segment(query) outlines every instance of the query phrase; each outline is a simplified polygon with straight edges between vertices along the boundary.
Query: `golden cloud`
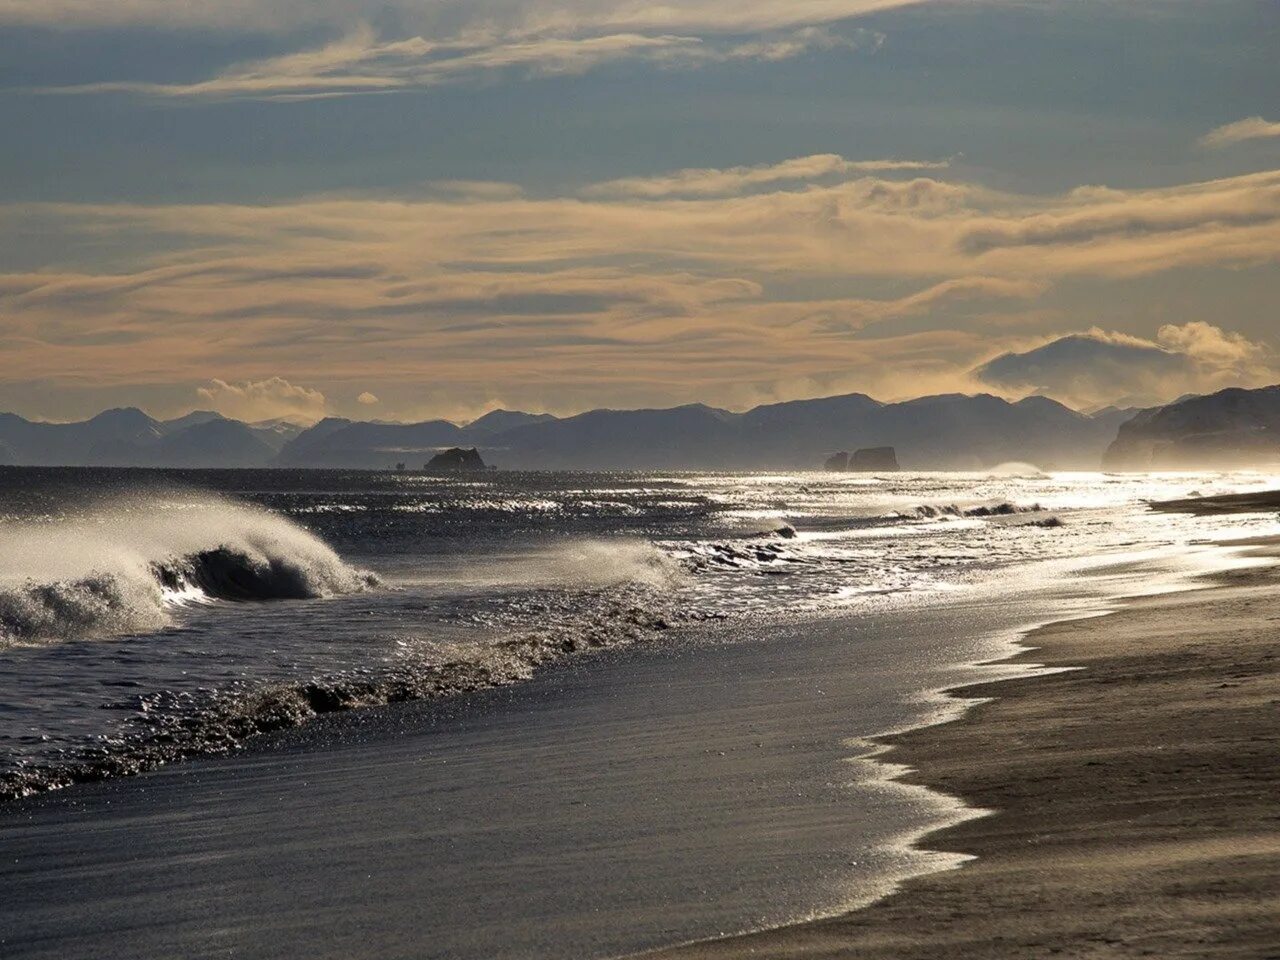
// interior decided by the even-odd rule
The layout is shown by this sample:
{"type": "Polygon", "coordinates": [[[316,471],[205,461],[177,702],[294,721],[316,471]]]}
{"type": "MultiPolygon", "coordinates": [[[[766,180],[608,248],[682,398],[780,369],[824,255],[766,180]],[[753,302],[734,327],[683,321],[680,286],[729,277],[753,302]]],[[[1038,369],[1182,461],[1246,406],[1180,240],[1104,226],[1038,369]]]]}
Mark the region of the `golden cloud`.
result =
{"type": "MultiPolygon", "coordinates": [[[[1024,196],[936,178],[888,179],[842,158],[800,158],[770,167],[674,173],[666,182],[716,185],[710,192],[581,188],[569,196],[529,197],[505,185],[399,199],[318,198],[268,204],[119,205],[43,204],[9,206],[0,215],[65,240],[66,258],[42,271],[0,275],[0,304],[7,330],[0,375],[117,383],[206,379],[210,370],[255,383],[283,374],[308,382],[449,384],[520,395],[512,386],[554,383],[568,393],[728,396],[742,385],[778,381],[867,382],[891,361],[920,374],[906,383],[971,383],[961,374],[994,348],[978,331],[1015,325],[1063,280],[1141,277],[1183,267],[1232,268],[1280,260],[1280,171],[1146,190],[1084,188],[1056,196],[1024,196]],[[145,251],[123,267],[75,259],[81,240],[126,235],[145,251]]],[[[1227,336],[1184,326],[1167,335],[1200,355],[1244,348],[1227,336]]]]}

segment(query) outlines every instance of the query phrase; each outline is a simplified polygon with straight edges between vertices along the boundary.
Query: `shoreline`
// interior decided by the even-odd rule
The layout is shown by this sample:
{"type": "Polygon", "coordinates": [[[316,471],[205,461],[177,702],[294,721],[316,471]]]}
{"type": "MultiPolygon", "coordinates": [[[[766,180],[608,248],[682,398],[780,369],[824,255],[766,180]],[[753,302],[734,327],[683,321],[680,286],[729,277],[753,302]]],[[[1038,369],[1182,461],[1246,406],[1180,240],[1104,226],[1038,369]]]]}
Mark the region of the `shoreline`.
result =
{"type": "MultiPolygon", "coordinates": [[[[145,955],[157,936],[175,936],[195,951],[216,930],[222,947],[247,957],[279,955],[274,938],[241,935],[290,925],[289,946],[319,957],[374,956],[370,948],[466,934],[437,955],[494,957],[558,956],[566,932],[540,894],[476,931],[474,904],[488,895],[492,910],[512,910],[512,895],[556,889],[567,918],[576,914],[582,876],[591,876],[591,895],[608,892],[599,932],[612,937],[642,910],[653,929],[622,949],[598,952],[598,933],[585,935],[582,955],[623,956],[657,948],[656,956],[848,956],[850,947],[831,927],[894,903],[929,878],[964,876],[983,862],[949,870],[975,853],[958,842],[939,841],[991,820],[971,793],[933,777],[936,767],[901,745],[964,728],[1012,685],[1052,681],[1041,636],[1108,624],[1124,594],[1085,591],[1060,595],[1057,614],[1029,616],[985,602],[826,623],[819,633],[800,623],[755,642],[678,646],[655,658],[619,651],[610,669],[553,671],[539,680],[462,699],[455,707],[414,703],[287,732],[236,757],[187,764],[23,801],[26,824],[13,823],[10,877],[25,895],[0,914],[14,921],[16,957],[55,957],[91,941],[99,952],[145,955]],[[906,650],[939,680],[910,709],[926,704],[937,719],[918,724],[907,716],[850,722],[878,696],[888,664],[898,670],[906,650]],[[553,850],[566,857],[611,844],[625,863],[645,863],[644,885],[609,891],[615,877],[590,855],[550,885],[536,866],[553,850]],[[131,914],[149,918],[140,930],[121,927],[114,874],[126,852],[134,875],[150,889],[128,892],[131,914]],[[172,918],[161,890],[177,883],[203,891],[204,905],[172,918]],[[339,914],[322,930],[309,906],[335,898],[364,903],[360,915],[339,914]],[[728,883],[735,907],[713,915],[707,882],[728,883]],[[477,872],[474,864],[506,862],[514,848],[523,877],[477,872]],[[468,776],[465,834],[457,834],[457,776],[468,776]],[[578,778],[529,791],[550,767],[578,778]],[[465,916],[427,893],[453,897],[467,883],[465,916]],[[842,763],[875,768],[875,776],[832,777],[842,763]],[[672,947],[668,944],[745,929],[766,931],[672,947]],[[851,896],[869,869],[887,883],[851,896]],[[889,824],[903,814],[923,827],[903,835],[889,824]],[[667,854],[650,860],[656,835],[672,835],[667,854]],[[791,861],[785,886],[767,878],[781,867],[780,855],[791,861]],[[755,871],[763,885],[742,889],[742,866],[755,871]],[[902,732],[847,739],[858,727],[902,732]],[[181,866],[192,857],[205,866],[197,876],[181,866]],[[459,872],[442,877],[438,866],[457,861],[459,872]],[[504,710],[472,709],[489,700],[504,702],[504,710]],[[857,781],[861,801],[846,792],[857,781]]],[[[1197,610],[1214,590],[1191,587],[1128,605],[1175,603],[1197,610]]],[[[984,956],[965,946],[950,955],[931,940],[918,952],[870,953],[859,941],[857,956],[984,956]]],[[[1217,573],[1227,580],[1263,576],[1265,569],[1217,573]]],[[[942,761],[963,761],[963,751],[942,751],[942,761]]],[[[1000,956],[1040,956],[1035,950],[1017,950],[1000,956]]]]}
{"type": "MultiPolygon", "coordinates": [[[[1107,613],[1049,622],[1026,633],[1017,652],[994,663],[1032,672],[950,688],[943,693],[966,706],[954,719],[873,738],[885,748],[873,759],[898,772],[893,781],[950,797],[973,815],[915,840],[918,848],[965,859],[957,868],[908,878],[886,897],[848,913],[748,934],[689,943],[636,955],[647,960],[728,960],[732,958],[960,958],[1095,957],[1280,958],[1280,817],[1273,800],[1280,795],[1280,656],[1270,648],[1280,633],[1280,563],[1213,572],[1206,586],[1123,599],[1107,613]]],[[[1254,542],[1255,553],[1275,557],[1280,551],[1275,541],[1254,542]]]]}
{"type": "Polygon", "coordinates": [[[795,624],[721,642],[713,636],[652,653],[636,649],[448,704],[426,702],[342,715],[233,756],[173,765],[137,778],[110,780],[20,800],[0,823],[0,886],[18,892],[0,910],[0,952],[29,960],[69,956],[276,956],[505,958],[611,956],[848,910],[883,894],[902,879],[949,864],[951,857],[902,846],[903,830],[952,822],[954,803],[930,791],[881,782],[847,766],[850,735],[903,727],[937,704],[917,697],[974,675],[965,665],[995,655],[998,636],[1020,637],[1028,623],[1042,621],[1037,606],[975,602],[795,624]],[[175,905],[174,888],[190,894],[175,905]]]}

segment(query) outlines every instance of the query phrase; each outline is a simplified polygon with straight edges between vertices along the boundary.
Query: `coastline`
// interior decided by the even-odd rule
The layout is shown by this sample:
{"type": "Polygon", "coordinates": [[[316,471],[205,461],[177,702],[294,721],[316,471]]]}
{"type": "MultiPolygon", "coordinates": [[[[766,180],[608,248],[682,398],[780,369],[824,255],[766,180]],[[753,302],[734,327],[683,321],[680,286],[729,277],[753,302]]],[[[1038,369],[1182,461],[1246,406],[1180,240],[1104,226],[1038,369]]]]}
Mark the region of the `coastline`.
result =
{"type": "Polygon", "coordinates": [[[926,849],[972,858],[959,869],[911,878],[889,897],[851,913],[748,935],[694,943],[643,954],[649,960],[725,960],[742,957],[974,958],[1081,957],[1280,958],[1280,827],[1280,654],[1274,647],[1280,632],[1280,567],[1269,565],[1214,574],[1208,587],[1131,599],[1107,616],[1051,623],[1028,634],[1021,652],[1001,663],[1066,669],[960,687],[952,695],[979,701],[954,722],[922,727],[881,739],[891,748],[876,759],[907,767],[899,781],[942,792],[985,814],[931,833],[918,844],[926,849]]]}
{"type": "MultiPolygon", "coordinates": [[[[167,766],[141,776],[106,780],[18,800],[0,813],[0,887],[15,892],[0,905],[0,952],[17,959],[112,956],[383,958],[503,958],[611,956],[843,912],[882,896],[908,877],[949,866],[955,859],[906,842],[965,814],[949,796],[884,780],[876,743],[850,739],[918,724],[923,714],[952,709],[929,692],[956,685],[1046,613],[1039,600],[1001,605],[974,596],[969,602],[793,623],[730,639],[718,629],[658,648],[607,650],[515,685],[454,698],[339,714],[267,737],[239,754],[167,766]]],[[[997,662],[985,675],[1007,675],[997,662]]]]}
{"type": "MultiPolygon", "coordinates": [[[[1056,727],[1060,715],[1035,691],[1055,678],[1036,668],[1080,665],[1086,654],[1069,646],[1049,656],[1059,637],[1115,637],[1114,622],[1148,607],[1169,621],[1229,623],[1207,607],[1237,606],[1240,590],[1263,594],[1277,578],[1257,567],[1216,575],[1235,586],[1184,591],[1131,602],[1118,614],[1063,620],[1088,608],[1112,610],[1089,590],[1058,596],[1058,616],[1010,598],[792,625],[751,642],[677,644],[662,651],[622,651],[509,688],[346,715],[287,732],[244,753],[28,798],[0,826],[0,882],[21,894],[0,908],[0,943],[16,957],[153,955],[160,944],[173,955],[447,957],[620,956],[661,947],[657,956],[1053,956],[1002,931],[973,933],[966,910],[989,924],[1057,894],[1042,894],[1053,862],[998,868],[989,895],[972,903],[944,885],[986,871],[1011,833],[1001,815],[974,820],[978,808],[1008,808],[1000,791],[1024,785],[1016,742],[974,747],[971,729],[1025,684],[1037,712],[1013,731],[1017,738],[1056,727]],[[915,693],[926,674],[929,710],[959,721],[919,723],[915,693]],[[192,892],[190,904],[175,913],[169,892],[177,885],[192,892]],[[923,906],[913,898],[935,879],[944,895],[923,906]],[[907,732],[849,740],[855,729],[907,732]],[[899,696],[882,699],[893,676],[905,682],[899,696]],[[725,934],[682,949],[662,945],[725,934]],[[905,762],[919,772],[886,778],[905,762]],[[981,953],[985,937],[1004,952],[981,953]],[[990,849],[968,842],[971,827],[990,849]]],[[[1027,747],[1041,786],[1070,779],[1044,747],[1027,747]]],[[[1071,851],[1032,811],[1016,826],[1034,844],[1071,851]]],[[[1087,955],[1125,956],[1098,942],[1087,955]]],[[[1069,841],[1091,836],[1087,817],[1069,841]]],[[[1077,876],[1060,884],[1094,890],[1077,876]]]]}

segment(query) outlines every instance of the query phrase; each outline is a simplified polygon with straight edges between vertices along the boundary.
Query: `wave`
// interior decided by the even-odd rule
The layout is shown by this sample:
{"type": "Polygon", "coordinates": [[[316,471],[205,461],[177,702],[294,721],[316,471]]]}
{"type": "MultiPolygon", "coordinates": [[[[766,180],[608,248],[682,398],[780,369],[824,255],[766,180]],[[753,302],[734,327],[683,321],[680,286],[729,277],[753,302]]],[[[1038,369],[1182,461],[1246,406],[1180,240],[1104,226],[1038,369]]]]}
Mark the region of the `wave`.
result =
{"type": "Polygon", "coordinates": [[[987,518],[1041,512],[1045,509],[1041,504],[1021,505],[1008,502],[999,503],[966,508],[955,505],[922,505],[910,512],[896,514],[900,518],[934,519],[951,518],[987,518]]]}
{"type": "Polygon", "coordinates": [[[461,694],[511,684],[530,678],[539,668],[580,652],[623,646],[650,639],[678,624],[720,619],[719,615],[683,609],[668,590],[643,580],[612,589],[598,590],[570,624],[556,623],[500,641],[425,642],[407,659],[376,670],[362,669],[322,677],[219,690],[151,692],[107,704],[108,708],[129,713],[122,733],[109,739],[62,751],[50,758],[0,767],[0,801],[13,800],[79,783],[137,774],[177,761],[234,752],[256,736],[301,726],[325,714],[461,694]]]}
{"type": "Polygon", "coordinates": [[[177,510],[144,499],[99,506],[69,521],[0,524],[0,644],[28,643],[155,631],[170,625],[174,609],[184,603],[217,600],[241,601],[315,598],[365,589],[376,584],[374,575],[351,568],[321,539],[285,519],[251,507],[218,500],[184,504],[177,510]]]}
{"type": "Polygon", "coordinates": [[[778,536],[784,539],[794,539],[798,535],[795,527],[784,519],[776,517],[769,517],[757,518],[755,522],[744,524],[740,536],[751,538],[778,536]]]}
{"type": "Polygon", "coordinates": [[[1000,464],[986,471],[986,475],[994,478],[1017,479],[1044,479],[1050,476],[1036,465],[1030,463],[1015,461],[1000,464]]]}
{"type": "Polygon", "coordinates": [[[508,576],[527,586],[555,586],[579,589],[597,589],[629,584],[657,587],[674,586],[681,578],[683,571],[668,554],[649,542],[623,539],[609,540],[582,539],[562,544],[551,550],[539,552],[511,570],[508,576]]]}
{"type": "Polygon", "coordinates": [[[683,544],[675,552],[686,568],[695,573],[711,570],[744,570],[768,573],[781,573],[794,565],[810,563],[809,559],[799,555],[782,541],[794,540],[797,536],[795,528],[785,521],[777,520],[744,532],[734,541],[705,541],[683,544]]]}

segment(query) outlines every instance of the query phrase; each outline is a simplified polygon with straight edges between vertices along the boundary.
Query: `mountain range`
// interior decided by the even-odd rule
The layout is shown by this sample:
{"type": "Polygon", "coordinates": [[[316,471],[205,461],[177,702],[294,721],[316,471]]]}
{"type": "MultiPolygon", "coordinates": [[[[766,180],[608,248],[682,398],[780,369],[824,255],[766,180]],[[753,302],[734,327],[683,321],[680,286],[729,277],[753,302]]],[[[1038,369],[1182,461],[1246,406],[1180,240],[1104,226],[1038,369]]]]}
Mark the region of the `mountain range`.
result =
{"type": "Polygon", "coordinates": [[[1116,470],[1173,470],[1211,467],[1224,469],[1277,464],[1280,460],[1280,385],[1251,390],[1231,388],[1210,395],[1185,398],[1168,405],[1141,411],[1122,425],[1104,457],[1105,468],[1116,470]]]}
{"type": "Polygon", "coordinates": [[[13,414],[0,414],[0,464],[207,467],[250,467],[270,464],[303,428],[280,420],[250,425],[210,411],[196,411],[176,419],[159,421],[132,407],[107,410],[86,421],[71,423],[33,422],[13,414]]]}
{"type": "Polygon", "coordinates": [[[1095,469],[1120,425],[1137,411],[1110,408],[1088,416],[1040,395],[1012,402],[988,394],[931,396],[898,403],[884,403],[859,393],[840,396],[763,405],[742,413],[696,404],[664,409],[595,410],[566,418],[498,409],[464,426],[445,420],[402,423],[325,418],[307,429],[281,421],[246,423],[203,410],[163,422],[132,408],[108,410],[87,421],[61,424],[33,422],[12,414],[0,414],[0,464],[207,467],[316,467],[364,469],[417,468],[443,447],[478,446],[487,462],[518,469],[817,469],[832,451],[893,445],[904,469],[979,469],[1014,460],[1049,468],[1095,469]]]}

